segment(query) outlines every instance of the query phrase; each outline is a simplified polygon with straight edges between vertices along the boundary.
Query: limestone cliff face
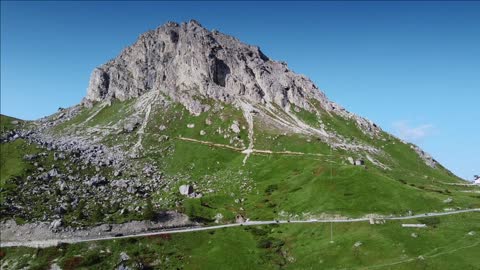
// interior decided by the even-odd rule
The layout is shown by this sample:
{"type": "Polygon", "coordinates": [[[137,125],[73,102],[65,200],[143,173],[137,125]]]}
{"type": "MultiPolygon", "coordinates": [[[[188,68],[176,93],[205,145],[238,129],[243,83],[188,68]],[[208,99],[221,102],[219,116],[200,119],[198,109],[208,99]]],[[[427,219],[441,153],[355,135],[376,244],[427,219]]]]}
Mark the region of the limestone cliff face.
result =
{"type": "MultiPolygon", "coordinates": [[[[98,101],[111,98],[123,100],[139,96],[148,91],[159,91],[181,102],[193,102],[189,97],[196,95],[229,103],[241,98],[253,104],[274,103],[284,108],[292,104],[305,109],[311,108],[307,100],[314,98],[330,109],[330,104],[325,97],[310,80],[289,70],[285,63],[273,61],[263,54],[258,47],[247,45],[235,38],[215,31],[209,31],[193,20],[188,23],[168,23],[156,29],[141,35],[133,45],[127,48],[116,58],[92,71],[86,101],[98,101]]],[[[196,113],[199,108],[192,104],[184,104],[196,113]]]]}

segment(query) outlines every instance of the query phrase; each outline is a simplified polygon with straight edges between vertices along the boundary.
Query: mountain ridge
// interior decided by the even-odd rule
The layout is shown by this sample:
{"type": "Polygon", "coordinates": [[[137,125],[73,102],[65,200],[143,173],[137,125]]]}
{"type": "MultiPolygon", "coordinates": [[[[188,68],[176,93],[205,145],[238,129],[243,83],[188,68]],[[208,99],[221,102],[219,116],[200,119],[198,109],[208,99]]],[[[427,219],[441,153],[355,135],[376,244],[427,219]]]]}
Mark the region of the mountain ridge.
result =
{"type": "Polygon", "coordinates": [[[21,218],[30,222],[62,220],[66,226],[88,226],[107,220],[118,223],[145,219],[147,210],[178,211],[197,221],[208,223],[233,221],[237,215],[259,219],[270,219],[297,216],[313,217],[329,214],[360,216],[367,215],[439,210],[446,206],[463,208],[477,205],[473,195],[452,184],[461,181],[415,145],[406,143],[385,132],[372,122],[349,112],[329,99],[308,79],[289,70],[286,64],[269,59],[256,47],[241,43],[238,39],[202,28],[196,20],[181,24],[168,23],[144,34],[131,46],[124,49],[121,54],[93,71],[86,96],[81,103],[36,121],[25,122],[2,117],[2,162],[18,169],[6,171],[1,178],[6,201],[1,210],[5,218],[21,218]],[[45,203],[43,194],[48,194],[49,201],[45,203]],[[447,196],[455,198],[452,203],[447,196]]]}

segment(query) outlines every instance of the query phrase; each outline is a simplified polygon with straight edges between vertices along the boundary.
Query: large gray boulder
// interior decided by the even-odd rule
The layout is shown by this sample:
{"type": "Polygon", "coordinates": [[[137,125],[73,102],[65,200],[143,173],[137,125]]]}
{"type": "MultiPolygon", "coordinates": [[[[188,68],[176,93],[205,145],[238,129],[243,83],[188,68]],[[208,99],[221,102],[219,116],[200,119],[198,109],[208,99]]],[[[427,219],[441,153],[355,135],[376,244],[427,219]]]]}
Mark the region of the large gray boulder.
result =
{"type": "Polygon", "coordinates": [[[364,160],[360,159],[356,159],[358,160],[355,160],[354,165],[359,166],[361,166],[365,164],[364,160]]]}
{"type": "Polygon", "coordinates": [[[193,193],[193,187],[190,185],[182,185],[179,187],[179,191],[181,195],[183,195],[187,196],[193,193]]]}
{"type": "Polygon", "coordinates": [[[50,227],[49,225],[50,229],[55,230],[59,229],[62,225],[63,224],[61,219],[55,219],[57,220],[53,220],[50,225],[50,227]]]}
{"type": "Polygon", "coordinates": [[[124,124],[123,129],[125,132],[129,133],[135,130],[141,123],[141,119],[138,117],[132,117],[128,119],[127,119],[124,124]]]}
{"type": "Polygon", "coordinates": [[[348,161],[351,165],[355,165],[355,162],[353,158],[352,157],[348,157],[347,159],[348,161]]]}
{"type": "Polygon", "coordinates": [[[234,121],[230,127],[230,128],[233,132],[238,134],[239,132],[240,134],[240,129],[238,121],[234,121]]]}

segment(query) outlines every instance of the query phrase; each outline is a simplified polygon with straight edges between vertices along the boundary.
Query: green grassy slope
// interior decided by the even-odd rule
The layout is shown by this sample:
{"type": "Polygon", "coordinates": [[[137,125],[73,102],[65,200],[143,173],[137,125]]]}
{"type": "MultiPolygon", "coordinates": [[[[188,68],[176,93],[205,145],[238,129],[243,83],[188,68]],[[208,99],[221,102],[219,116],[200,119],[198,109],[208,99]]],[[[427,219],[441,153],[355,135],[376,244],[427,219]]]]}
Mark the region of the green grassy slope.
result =
{"type": "Polygon", "coordinates": [[[29,154],[35,154],[41,151],[34,146],[27,144],[25,140],[19,139],[12,142],[7,143],[3,143],[0,148],[0,153],[2,157],[0,160],[0,167],[2,168],[0,171],[0,187],[4,187],[4,185],[8,183],[8,180],[17,177],[26,177],[27,169],[32,169],[32,166],[26,162],[23,158],[24,155],[29,154]]]}
{"type": "Polygon", "coordinates": [[[0,114],[0,133],[2,133],[16,128],[18,126],[13,123],[16,121],[20,124],[24,122],[23,121],[16,118],[0,114]]]}
{"type": "MultiPolygon", "coordinates": [[[[244,156],[239,150],[182,140],[186,138],[230,146],[242,149],[249,144],[247,124],[240,110],[228,105],[193,116],[181,105],[173,104],[166,108],[158,106],[153,107],[142,138],[141,156],[131,162],[155,164],[173,184],[168,188],[161,188],[152,193],[150,199],[156,207],[155,211],[173,209],[183,212],[195,220],[209,224],[222,215],[220,222],[233,222],[237,213],[253,220],[290,219],[306,219],[337,214],[351,217],[362,216],[370,213],[403,215],[410,211],[417,213],[459,208],[480,207],[480,194],[472,192],[479,188],[448,185],[463,182],[443,167],[429,168],[409,146],[384,132],[377,141],[362,133],[352,121],[326,114],[319,115],[301,111],[296,116],[313,126],[325,125],[351,142],[364,143],[382,149],[382,153],[369,155],[391,168],[385,171],[366,160],[366,166],[353,166],[346,161],[346,157],[364,158],[365,152],[350,153],[344,150],[332,149],[320,140],[302,135],[285,134],[255,122],[254,129],[254,149],[303,152],[307,155],[252,154],[243,165],[244,156]],[[195,184],[197,192],[203,193],[203,198],[188,198],[178,194],[178,187],[183,184],[195,184]],[[241,133],[235,134],[229,129],[235,119],[239,124],[241,133]]],[[[374,226],[363,223],[333,225],[334,243],[330,243],[330,224],[300,224],[222,229],[214,231],[68,245],[44,249],[14,248],[2,249],[0,253],[2,269],[47,269],[54,261],[64,269],[111,269],[119,266],[120,252],[126,252],[131,258],[126,264],[135,269],[168,269],[320,269],[435,269],[474,269],[480,262],[475,252],[478,248],[480,231],[478,213],[411,221],[432,224],[428,229],[401,229],[401,221],[374,226]]],[[[0,178],[2,199],[19,194],[16,187],[35,168],[23,159],[24,155],[47,151],[46,158],[38,161],[40,166],[49,168],[53,165],[62,171],[64,164],[53,159],[53,153],[28,144],[22,139],[2,144],[0,162],[2,167],[0,178]]],[[[52,132],[59,134],[83,132],[87,128],[95,127],[93,135],[102,137],[102,130],[116,126],[121,128],[124,122],[132,113],[133,100],[102,107],[99,103],[89,109],[85,108],[74,118],[53,128],[52,132]]],[[[83,225],[91,225],[102,221],[95,217],[97,202],[86,199],[84,208],[67,210],[63,217],[65,224],[75,224],[80,217],[83,225]]],[[[135,132],[117,131],[103,137],[104,143],[111,146],[120,145],[126,150],[130,150],[141,137],[135,132]]],[[[50,205],[55,205],[55,196],[46,197],[42,195],[28,200],[36,206],[30,216],[14,217],[20,222],[31,217],[40,218],[50,205]]],[[[102,205],[103,221],[116,223],[143,218],[142,214],[121,215],[115,206],[102,205]]],[[[2,117],[2,131],[19,127],[11,124],[12,118],[2,117]]],[[[93,167],[83,170],[72,168],[77,172],[88,175],[94,174],[93,167]]],[[[103,172],[109,179],[113,178],[112,171],[107,168],[103,172]]],[[[141,206],[146,199],[138,198],[135,203],[141,206]]]]}
{"type": "MultiPolygon", "coordinates": [[[[231,119],[236,119],[244,126],[240,112],[228,107],[220,112],[207,112],[197,116],[192,116],[184,109],[177,107],[166,112],[158,110],[147,127],[147,134],[144,144],[169,151],[147,151],[146,158],[158,162],[168,175],[182,175],[178,185],[195,182],[204,190],[213,189],[215,193],[204,193],[203,199],[183,200],[190,210],[195,204],[196,215],[202,214],[206,220],[212,220],[216,213],[232,216],[236,213],[241,213],[253,219],[269,219],[278,217],[280,213],[288,213],[293,215],[331,213],[359,216],[368,213],[395,214],[403,214],[410,210],[415,212],[441,211],[445,208],[466,207],[480,207],[479,196],[474,193],[461,193],[457,187],[443,185],[438,181],[451,182],[461,182],[458,178],[441,167],[433,169],[427,166],[411,148],[388,134],[381,135],[385,140],[375,141],[369,138],[360,131],[353,122],[337,117],[330,118],[330,125],[343,136],[374,145],[384,149],[385,153],[374,157],[385,163],[392,170],[383,170],[368,162],[366,167],[351,166],[344,160],[351,154],[341,150],[331,150],[329,146],[317,140],[299,135],[286,135],[261,126],[255,126],[255,148],[276,151],[294,151],[325,155],[319,156],[252,155],[244,166],[242,162],[244,155],[237,151],[176,139],[180,136],[222,144],[229,144],[224,138],[214,132],[219,128],[228,129],[231,119]],[[206,118],[215,119],[210,126],[205,124],[206,118]],[[171,139],[159,142],[158,138],[166,135],[171,139]],[[450,197],[454,198],[453,202],[447,204],[442,201],[450,197]],[[166,130],[161,131],[157,128],[161,125],[166,125],[166,130]],[[189,123],[195,124],[195,128],[186,128],[189,123]],[[206,130],[207,135],[200,135],[200,130],[206,130]],[[227,115],[227,121],[222,121],[222,115],[227,115]]],[[[243,129],[239,136],[247,142],[246,133],[243,129]]],[[[158,197],[172,195],[159,193],[158,197]]],[[[310,122],[316,116],[310,115],[310,122]]],[[[329,116],[323,116],[324,121],[329,116]]]]}
{"type": "MultiPolygon", "coordinates": [[[[39,152],[39,150],[33,146],[27,144],[22,138],[15,141],[7,143],[1,143],[0,148],[0,210],[3,214],[5,200],[10,197],[15,196],[19,196],[17,189],[18,181],[24,181],[28,174],[28,171],[33,169],[31,164],[27,163],[22,157],[26,154],[35,154],[39,152]]],[[[22,217],[16,217],[17,222],[23,222],[22,217]]]]}
{"type": "MultiPolygon", "coordinates": [[[[349,153],[344,150],[333,149],[319,140],[302,135],[286,134],[254,122],[254,149],[278,151],[294,151],[317,155],[307,155],[253,154],[243,166],[244,155],[237,150],[207,145],[179,139],[183,137],[242,148],[249,144],[247,124],[240,110],[227,105],[193,116],[181,105],[174,103],[167,107],[154,106],[145,129],[142,156],[136,162],[151,161],[168,177],[176,180],[172,187],[152,193],[152,202],[161,209],[176,209],[202,221],[213,221],[217,214],[222,214],[225,222],[232,221],[235,215],[240,214],[253,219],[271,219],[281,217],[307,218],[325,213],[353,216],[361,216],[369,213],[390,214],[404,214],[410,211],[419,212],[442,211],[447,208],[465,208],[480,207],[480,196],[476,193],[467,193],[462,191],[477,189],[446,185],[462,181],[442,167],[429,168],[408,145],[383,132],[378,140],[373,140],[358,129],[354,122],[324,112],[319,115],[301,110],[296,116],[313,126],[325,124],[327,129],[334,130],[342,136],[356,142],[375,146],[384,152],[377,155],[369,154],[392,169],[384,170],[366,160],[366,167],[352,166],[346,160],[347,156],[362,157],[367,153],[349,153]],[[202,199],[188,199],[177,193],[179,185],[193,183],[198,186],[197,191],[203,194],[202,199]],[[235,134],[229,129],[234,120],[241,126],[240,133],[235,134]],[[453,198],[452,202],[444,203],[449,198],[453,198]]],[[[105,108],[97,104],[92,108],[83,110],[74,118],[56,127],[54,131],[58,133],[72,131],[77,132],[87,127],[102,127],[110,125],[122,125],[122,121],[132,113],[133,101],[117,102],[105,108]]],[[[114,132],[103,139],[107,145],[122,145],[127,151],[136,143],[139,135],[135,132],[114,132]]],[[[19,162],[26,150],[18,149],[2,154],[2,162],[19,162]]],[[[22,166],[8,166],[20,170],[22,166]]],[[[7,143],[5,150],[12,148],[7,143]]],[[[112,221],[126,220],[117,218],[112,221]]],[[[206,104],[212,101],[202,100],[206,104]]]]}

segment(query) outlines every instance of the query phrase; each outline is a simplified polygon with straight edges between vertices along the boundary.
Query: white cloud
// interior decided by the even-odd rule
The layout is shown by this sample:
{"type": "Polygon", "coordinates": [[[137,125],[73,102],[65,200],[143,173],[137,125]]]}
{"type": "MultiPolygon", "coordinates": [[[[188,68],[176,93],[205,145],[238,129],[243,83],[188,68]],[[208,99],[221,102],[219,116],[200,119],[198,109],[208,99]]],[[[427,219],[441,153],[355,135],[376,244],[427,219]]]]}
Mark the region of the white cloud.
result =
{"type": "Polygon", "coordinates": [[[424,124],[417,126],[411,126],[408,121],[398,121],[394,123],[393,122],[394,132],[395,134],[402,139],[408,141],[418,141],[433,134],[434,130],[434,126],[431,124],[424,124]]]}

